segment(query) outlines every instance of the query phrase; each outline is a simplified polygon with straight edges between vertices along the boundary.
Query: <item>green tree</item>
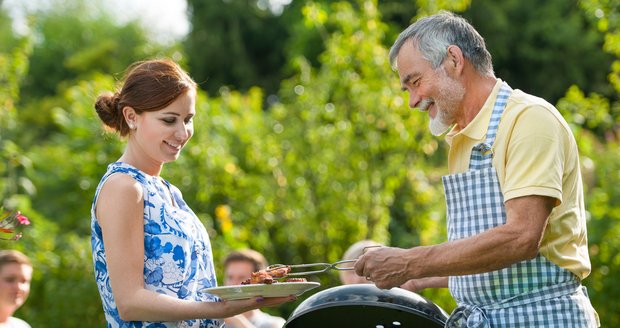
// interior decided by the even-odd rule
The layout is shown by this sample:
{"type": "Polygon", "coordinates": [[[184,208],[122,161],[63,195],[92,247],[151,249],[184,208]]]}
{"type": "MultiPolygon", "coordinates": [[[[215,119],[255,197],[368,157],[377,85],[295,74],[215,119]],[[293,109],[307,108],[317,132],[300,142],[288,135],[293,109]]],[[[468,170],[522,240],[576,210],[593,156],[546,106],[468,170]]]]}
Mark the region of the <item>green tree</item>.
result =
{"type": "MultiPolygon", "coordinates": [[[[440,179],[445,172],[446,145],[426,132],[427,118],[407,109],[405,96],[399,92],[398,80],[386,61],[387,48],[399,30],[415,15],[443,8],[465,10],[469,1],[406,1],[383,2],[361,1],[294,1],[288,8],[297,8],[297,16],[283,11],[289,36],[281,64],[289,78],[278,82],[275,91],[253,86],[263,82],[248,81],[245,90],[236,85],[218,88],[216,92],[198,92],[196,132],[179,161],[166,165],[162,176],[181,188],[186,200],[207,226],[218,264],[231,248],[250,247],[263,251],[271,262],[294,263],[338,260],[347,246],[358,239],[373,238],[390,245],[404,247],[445,241],[444,208],[440,179]],[[390,21],[380,15],[390,12],[390,21]]],[[[37,327],[100,327],[104,320],[93,276],[89,239],[90,207],[94,190],[108,163],[120,157],[124,143],[103,130],[92,107],[97,93],[113,88],[125,65],[132,61],[164,53],[186,64],[198,59],[180,57],[174,48],[161,51],[144,39],[101,50],[102,43],[131,41],[133,31],[103,24],[97,29],[98,40],[85,42],[76,30],[90,31],[87,23],[73,19],[80,14],[70,10],[65,19],[45,19],[46,12],[38,13],[33,31],[44,36],[31,51],[28,41],[0,52],[0,103],[10,110],[0,110],[0,156],[11,168],[0,161],[0,186],[33,221],[24,239],[13,246],[27,251],[35,259],[35,277],[30,301],[17,313],[37,327]],[[27,69],[41,59],[64,65],[68,72],[49,71],[57,83],[44,94],[32,93],[23,84],[27,69]],[[110,49],[137,54],[115,62],[110,49]],[[49,48],[48,56],[31,53],[49,48]],[[43,27],[57,32],[38,32],[43,27]]],[[[618,175],[618,88],[611,99],[597,93],[586,96],[578,87],[570,88],[558,106],[573,125],[582,153],[590,219],[589,231],[594,272],[585,281],[605,326],[618,326],[619,318],[613,307],[618,274],[618,175]]],[[[606,49],[617,58],[617,9],[594,1],[582,2],[585,10],[607,35],[606,49]]],[[[448,311],[455,305],[446,290],[427,290],[422,293],[448,311]]],[[[337,274],[327,273],[316,277],[325,289],[339,284],[337,274]]],[[[269,311],[287,317],[299,301],[269,311]]],[[[614,87],[618,80],[618,64],[613,65],[609,84],[614,87]]],[[[44,79],[44,69],[31,76],[44,79]]],[[[250,7],[236,6],[241,12],[250,7]]]]}
{"type": "Polygon", "coordinates": [[[588,92],[594,91],[609,95],[611,91],[605,79],[605,71],[611,62],[611,56],[602,50],[602,36],[588,19],[579,6],[579,1],[552,0],[543,2],[533,2],[514,0],[501,1],[477,0],[462,14],[469,19],[485,39],[489,50],[493,56],[496,75],[505,80],[512,86],[541,97],[553,103],[563,96],[570,85],[577,85],[588,92]]]}
{"type": "Polygon", "coordinates": [[[616,295],[620,294],[620,288],[616,282],[620,274],[620,240],[617,236],[620,231],[620,159],[618,150],[620,145],[620,72],[620,22],[618,8],[613,2],[594,0],[587,0],[580,4],[588,16],[605,35],[604,49],[615,58],[608,75],[609,83],[615,93],[609,98],[597,93],[586,93],[577,86],[572,86],[558,103],[558,107],[571,124],[580,148],[586,189],[586,206],[589,216],[589,244],[593,270],[590,276],[584,282],[589,289],[593,304],[601,319],[601,327],[614,327],[620,325],[620,318],[615,301],[616,295]]]}
{"type": "Polygon", "coordinates": [[[47,216],[52,217],[64,228],[75,229],[82,233],[89,233],[88,221],[79,219],[88,213],[89,204],[82,202],[90,179],[97,176],[87,169],[83,172],[76,170],[81,164],[97,158],[97,143],[83,145],[83,136],[92,133],[97,123],[85,119],[81,120],[75,113],[81,105],[85,111],[92,111],[92,100],[96,94],[94,90],[84,95],[84,99],[75,99],[75,85],[80,85],[86,81],[100,79],[102,73],[120,79],[129,63],[151,57],[166,56],[184,62],[176,44],[170,47],[158,44],[148,39],[147,34],[135,20],[124,25],[118,25],[107,11],[103,10],[101,3],[91,3],[81,0],[53,2],[46,11],[38,11],[32,14],[32,33],[37,36],[32,52],[29,56],[29,70],[19,90],[21,94],[19,121],[22,127],[37,126],[15,141],[21,149],[31,149],[37,163],[36,169],[31,176],[37,189],[37,196],[33,200],[33,206],[47,216]],[[64,202],[49,202],[58,195],[63,195],[64,202]],[[57,165],[63,161],[70,165],[57,165]],[[81,15],[88,11],[93,15],[81,15]],[[67,202],[75,204],[67,207],[67,202]]]}
{"type": "Polygon", "coordinates": [[[172,53],[149,39],[137,21],[131,21],[123,25],[118,24],[101,3],[81,0],[54,1],[49,5],[29,14],[33,32],[38,36],[31,57],[31,67],[23,87],[23,95],[28,98],[35,97],[39,98],[54,95],[62,85],[71,85],[78,77],[85,78],[94,72],[109,72],[120,75],[127,65],[136,60],[155,55],[171,55],[172,53]]]}
{"type": "Polygon", "coordinates": [[[110,155],[120,153],[121,144],[101,142],[100,138],[107,138],[102,134],[92,134],[100,128],[94,116],[93,103],[96,90],[111,89],[117,77],[128,64],[134,61],[166,54],[181,61],[177,48],[165,48],[144,37],[146,33],[135,23],[118,26],[105,12],[96,10],[88,15],[82,14],[91,8],[81,1],[56,1],[49,10],[39,11],[30,17],[31,33],[25,37],[15,36],[10,28],[10,20],[0,20],[1,39],[8,41],[0,46],[0,199],[5,207],[17,208],[30,218],[32,223],[24,232],[24,238],[15,243],[2,242],[1,248],[7,247],[21,249],[33,259],[35,269],[30,298],[17,314],[31,323],[33,327],[98,327],[104,322],[102,309],[94,280],[90,250],[89,225],[90,202],[92,198],[90,183],[96,183],[106,167],[98,165],[110,155]],[[107,73],[103,80],[100,72],[107,73]]]}
{"type": "MultiPolygon", "coordinates": [[[[372,238],[391,245],[390,231],[400,247],[443,240],[443,213],[439,180],[440,174],[426,173],[442,166],[445,147],[418,126],[427,125],[426,118],[407,109],[394,76],[387,60],[387,49],[382,46],[386,28],[381,21],[376,2],[360,1],[354,6],[346,2],[330,4],[308,3],[303,9],[305,27],[320,30],[333,29],[325,41],[325,52],[319,56],[320,67],[316,68],[302,56],[295,59],[297,73],[282,84],[279,99],[267,112],[263,112],[262,93],[257,89],[244,96],[224,88],[220,98],[209,100],[207,122],[195,121],[209,133],[197,132],[187,155],[179,164],[191,161],[201,174],[188,178],[185,170],[172,180],[181,183],[196,211],[211,219],[207,222],[216,240],[221,236],[231,245],[244,245],[263,250],[269,258],[288,263],[336,261],[351,243],[364,238],[372,238]],[[400,224],[390,225],[391,214],[401,219],[400,224]]],[[[337,284],[337,275],[318,277],[328,286],[337,284]]],[[[444,306],[452,306],[444,291],[444,306]]],[[[176,173],[176,166],[165,174],[176,173]]]]}
{"type": "Polygon", "coordinates": [[[54,96],[83,79],[89,79],[91,75],[103,72],[121,77],[125,68],[134,61],[157,56],[165,56],[183,59],[178,53],[178,47],[166,47],[150,40],[137,21],[132,21],[120,26],[103,7],[102,3],[79,0],[64,1],[54,0],[48,5],[28,14],[32,32],[35,40],[30,58],[30,67],[20,90],[22,96],[20,103],[21,110],[20,119],[25,126],[36,126],[40,129],[19,141],[23,147],[46,139],[58,128],[53,123],[51,110],[54,106],[54,96]]]}
{"type": "MultiPolygon", "coordinates": [[[[26,37],[22,38],[14,37],[11,30],[10,24],[5,24],[3,19],[0,24],[0,33],[6,41],[5,45],[12,44],[12,48],[0,49],[0,207],[15,209],[12,198],[15,194],[32,194],[33,190],[31,181],[25,176],[24,171],[31,167],[31,161],[24,153],[16,141],[24,132],[19,125],[18,112],[16,105],[20,97],[20,85],[28,71],[29,63],[28,58],[32,48],[32,40],[26,37]]],[[[0,9],[0,17],[6,17],[4,12],[0,9]]]]}
{"type": "Polygon", "coordinates": [[[284,42],[288,37],[288,32],[279,17],[266,8],[259,8],[257,0],[220,0],[210,1],[188,0],[191,16],[192,29],[185,43],[186,50],[189,55],[189,67],[202,88],[215,95],[221,86],[231,86],[243,90],[259,85],[270,93],[276,93],[281,75],[281,70],[285,59],[283,54],[284,42]]]}

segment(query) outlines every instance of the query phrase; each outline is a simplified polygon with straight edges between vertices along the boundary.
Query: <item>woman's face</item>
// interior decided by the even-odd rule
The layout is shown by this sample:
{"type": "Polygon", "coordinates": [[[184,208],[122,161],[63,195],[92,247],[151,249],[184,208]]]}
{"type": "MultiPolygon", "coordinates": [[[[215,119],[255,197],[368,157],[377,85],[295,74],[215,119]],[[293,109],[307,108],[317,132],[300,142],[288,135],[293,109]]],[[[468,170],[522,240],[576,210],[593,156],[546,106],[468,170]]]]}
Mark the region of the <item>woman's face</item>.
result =
{"type": "Polygon", "coordinates": [[[3,265],[0,269],[0,308],[4,310],[9,309],[11,314],[21,306],[26,300],[29,294],[32,275],[32,266],[25,264],[10,263],[3,265]]]}
{"type": "Polygon", "coordinates": [[[172,104],[158,111],[152,112],[144,112],[139,115],[134,115],[135,130],[131,134],[129,142],[133,153],[149,163],[159,165],[168,162],[176,160],[179,156],[181,150],[193,134],[193,118],[195,114],[195,102],[196,94],[195,90],[191,90],[179,96],[172,104]]]}

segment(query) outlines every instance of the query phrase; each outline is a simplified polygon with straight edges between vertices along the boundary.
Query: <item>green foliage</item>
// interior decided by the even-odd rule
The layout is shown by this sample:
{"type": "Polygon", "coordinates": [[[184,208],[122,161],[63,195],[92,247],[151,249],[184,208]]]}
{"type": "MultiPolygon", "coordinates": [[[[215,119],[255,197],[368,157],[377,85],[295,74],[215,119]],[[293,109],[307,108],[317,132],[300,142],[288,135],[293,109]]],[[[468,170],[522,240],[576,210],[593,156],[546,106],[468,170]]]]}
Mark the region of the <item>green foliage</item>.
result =
{"type": "Polygon", "coordinates": [[[165,47],[149,40],[146,33],[135,20],[124,25],[117,25],[112,16],[102,8],[102,3],[79,0],[64,1],[54,0],[50,5],[28,14],[34,40],[32,52],[29,57],[29,70],[21,86],[20,121],[26,126],[36,126],[40,128],[19,141],[22,145],[36,143],[40,139],[46,139],[59,128],[54,119],[55,96],[82,79],[87,80],[100,73],[112,74],[120,79],[126,67],[136,60],[142,60],[148,57],[165,56],[180,59],[176,47],[165,47]]]}
{"type": "Polygon", "coordinates": [[[81,0],[64,1],[56,0],[50,6],[31,14],[30,18],[32,27],[38,37],[31,58],[31,68],[23,87],[24,97],[41,97],[54,95],[62,84],[71,85],[77,78],[86,78],[90,73],[103,72],[120,75],[131,62],[152,56],[163,55],[173,56],[174,52],[149,40],[136,20],[118,27],[111,15],[101,7],[100,3],[81,0]]]}
{"type": "Polygon", "coordinates": [[[23,175],[23,171],[31,167],[31,162],[16,142],[16,137],[22,134],[18,121],[16,103],[20,97],[19,86],[27,72],[29,63],[28,59],[31,49],[31,43],[29,38],[15,39],[16,46],[8,52],[0,54],[0,202],[0,206],[14,209],[12,195],[24,193],[32,194],[33,190],[31,181],[23,175]]]}
{"type": "Polygon", "coordinates": [[[189,58],[189,66],[194,78],[200,83],[202,88],[215,95],[221,86],[232,86],[245,90],[258,84],[270,93],[276,93],[285,57],[283,53],[284,45],[288,32],[280,17],[265,9],[258,8],[256,0],[218,0],[212,1],[188,0],[191,16],[192,30],[185,41],[185,45],[189,58]]]}
{"type": "Polygon", "coordinates": [[[558,108],[571,124],[582,155],[582,164],[587,195],[586,206],[589,215],[588,230],[589,244],[593,270],[590,276],[583,282],[588,288],[595,308],[599,314],[602,328],[620,326],[620,319],[615,302],[616,296],[620,294],[620,287],[616,284],[620,273],[620,241],[618,237],[620,226],[620,155],[618,151],[620,144],[620,86],[618,78],[620,74],[620,37],[620,22],[617,9],[606,1],[591,0],[580,2],[583,9],[605,35],[604,48],[616,58],[611,67],[611,72],[608,76],[610,85],[615,89],[615,95],[610,99],[594,92],[586,96],[582,90],[576,86],[572,86],[558,104],[558,108]]]}
{"type": "MultiPolygon", "coordinates": [[[[276,94],[280,86],[280,81],[296,73],[289,60],[303,55],[314,66],[320,65],[318,57],[324,50],[324,42],[332,31],[339,29],[328,21],[326,26],[315,26],[309,30],[308,26],[320,22],[335,13],[330,7],[332,0],[296,0],[287,5],[282,12],[273,12],[263,5],[266,1],[246,0],[219,0],[211,1],[189,0],[188,5],[190,9],[192,29],[184,43],[189,59],[189,67],[197,80],[201,82],[201,87],[212,95],[217,93],[220,87],[224,86],[245,91],[254,86],[260,86],[267,96],[276,94]],[[322,7],[321,12],[324,17],[315,16],[317,7],[322,7]]],[[[461,11],[467,7],[471,0],[416,0],[383,1],[381,6],[398,21],[404,14],[409,21],[416,13],[433,12],[441,8],[461,11]]],[[[341,1],[352,6],[356,12],[361,10],[364,5],[362,1],[341,1]]]]}
{"type": "MultiPolygon", "coordinates": [[[[216,244],[216,257],[222,257],[227,249],[244,246],[262,250],[268,258],[287,263],[337,261],[350,244],[360,239],[372,238],[390,245],[390,227],[402,246],[411,246],[419,242],[437,242],[437,232],[443,229],[439,178],[439,174],[424,174],[433,164],[442,162],[445,149],[421,127],[427,124],[424,117],[406,109],[395,77],[386,82],[385,77],[394,75],[387,60],[387,50],[381,46],[385,30],[374,1],[358,2],[359,10],[345,2],[325,6],[313,2],[303,8],[308,28],[325,31],[328,24],[331,31],[324,46],[325,51],[319,58],[321,68],[315,69],[303,56],[296,59],[298,73],[282,84],[279,101],[263,112],[262,92],[252,89],[246,96],[224,88],[219,98],[208,100],[206,122],[201,117],[196,118],[197,133],[179,164],[166,169],[165,173],[184,190],[186,199],[206,220],[216,244]],[[202,173],[188,175],[186,167],[196,167],[193,171],[202,173]],[[394,226],[389,224],[392,213],[396,217],[394,226]],[[223,246],[218,243],[220,235],[226,242],[223,246]]],[[[320,277],[325,288],[338,284],[336,275],[320,277]]]]}
{"type": "Polygon", "coordinates": [[[440,10],[447,10],[457,12],[462,12],[470,6],[471,0],[415,0],[416,3],[420,9],[419,10],[417,16],[420,17],[435,13],[440,10]]]}
{"type": "Polygon", "coordinates": [[[541,97],[552,103],[561,98],[569,86],[574,84],[589,92],[598,92],[609,96],[611,91],[604,74],[611,62],[611,57],[601,50],[603,39],[586,17],[585,13],[578,7],[578,1],[550,0],[538,3],[533,6],[531,2],[516,0],[495,1],[491,0],[476,0],[463,14],[476,28],[485,39],[489,50],[493,57],[494,68],[497,76],[508,82],[511,86],[541,97]]]}
{"type": "MultiPolygon", "coordinates": [[[[294,1],[272,29],[264,26],[278,17],[255,6],[253,1],[193,2],[194,23],[203,22],[187,45],[193,57],[187,59],[192,76],[214,89],[199,93],[194,136],[177,162],[166,165],[162,175],[181,189],[187,202],[207,226],[218,265],[228,251],[246,246],[261,250],[272,263],[330,262],[338,260],[349,244],[367,237],[399,248],[438,243],[445,240],[445,208],[440,176],[446,173],[446,144],[427,133],[427,117],[406,108],[406,100],[387,61],[387,47],[411,17],[443,8],[465,10],[470,1],[403,1],[385,2],[361,1],[294,1]],[[263,59],[230,45],[236,42],[249,46],[248,35],[270,47],[287,46],[260,69],[252,66],[263,59]],[[229,11],[224,20],[244,28],[219,32],[217,11],[229,11]],[[264,42],[280,36],[279,27],[294,36],[287,41],[264,42]],[[286,74],[265,75],[264,67],[286,69],[286,74]],[[203,56],[206,51],[211,57],[230,60],[229,65],[203,56]],[[222,67],[221,73],[209,72],[214,62],[222,67]],[[212,27],[208,42],[203,39],[206,25],[212,27]]],[[[120,157],[124,142],[104,131],[92,107],[95,98],[101,91],[113,89],[125,66],[135,60],[166,54],[186,63],[175,47],[166,50],[149,42],[135,23],[116,27],[105,13],[88,16],[76,14],[85,10],[86,2],[74,1],[33,16],[37,44],[30,39],[12,38],[12,47],[0,51],[0,197],[26,214],[32,222],[21,241],[10,246],[27,251],[36,265],[30,300],[16,313],[36,327],[95,327],[103,325],[104,319],[94,279],[90,251],[90,207],[95,188],[108,163],[120,157]]],[[[617,90],[613,97],[570,86],[558,106],[573,128],[582,154],[593,272],[585,282],[604,326],[614,327],[620,324],[614,301],[619,264],[620,168],[618,154],[618,104],[620,64],[612,65],[609,85],[601,91],[617,90]]],[[[619,47],[617,10],[593,0],[581,1],[585,12],[592,15],[592,25],[600,26],[606,34],[605,49],[617,57],[619,47]]],[[[477,26],[496,26],[502,35],[485,32],[490,47],[509,39],[511,16],[480,15],[479,7],[471,12],[477,26]]],[[[446,290],[426,290],[421,293],[450,312],[455,304],[446,290]]],[[[585,62],[571,65],[586,72],[594,70],[586,60],[599,58],[568,48],[585,62]]],[[[339,284],[337,274],[329,273],[315,277],[325,289],[339,284]]],[[[567,8],[554,1],[550,5],[535,3],[548,18],[557,18],[550,8],[567,8]]],[[[300,301],[267,311],[287,317],[300,301]]],[[[566,21],[569,32],[590,26],[573,17],[566,21]]],[[[498,15],[504,11],[483,0],[473,2],[498,15]]],[[[501,4],[525,14],[512,0],[501,4]]],[[[586,36],[583,41],[593,47],[596,37],[586,36]]],[[[541,59],[548,59],[544,46],[538,46],[541,59]]],[[[528,27],[526,35],[537,35],[536,27],[528,27]]],[[[501,59],[503,50],[495,47],[494,52],[501,59]]],[[[550,25],[541,24],[540,30],[551,29],[550,25]]],[[[215,266],[222,278],[222,265],[215,266]]],[[[546,84],[548,79],[531,78],[546,84]]],[[[516,46],[530,43],[513,41],[516,46]]],[[[0,30],[7,27],[0,19],[0,30]]]]}
{"type": "Polygon", "coordinates": [[[92,196],[99,179],[104,172],[107,164],[120,156],[123,147],[115,141],[113,137],[100,130],[100,124],[93,108],[93,98],[103,90],[110,90],[114,88],[114,80],[100,76],[89,82],[83,81],[65,91],[53,102],[55,106],[50,110],[52,122],[60,132],[51,135],[47,142],[35,145],[30,148],[31,158],[37,165],[31,177],[39,189],[38,196],[33,201],[34,207],[46,213],[54,213],[54,221],[62,227],[83,235],[90,235],[90,202],[84,200],[92,196]],[[65,202],[49,202],[53,198],[62,193],[65,201],[74,205],[67,207],[65,202]]]}

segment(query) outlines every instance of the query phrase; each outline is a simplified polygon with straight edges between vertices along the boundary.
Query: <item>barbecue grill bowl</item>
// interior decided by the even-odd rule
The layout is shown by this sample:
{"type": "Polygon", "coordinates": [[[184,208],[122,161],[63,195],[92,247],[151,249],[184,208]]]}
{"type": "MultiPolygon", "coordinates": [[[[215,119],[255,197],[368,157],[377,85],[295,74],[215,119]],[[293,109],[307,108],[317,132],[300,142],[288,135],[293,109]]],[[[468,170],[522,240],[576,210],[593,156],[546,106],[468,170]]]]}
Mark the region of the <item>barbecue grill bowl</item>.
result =
{"type": "Polygon", "coordinates": [[[346,285],[330,288],[317,293],[304,300],[293,312],[285,324],[285,328],[346,327],[373,328],[430,327],[443,327],[449,315],[441,308],[425,298],[415,293],[399,288],[393,288],[389,290],[380,289],[372,284],[357,284],[355,285],[346,285]]]}

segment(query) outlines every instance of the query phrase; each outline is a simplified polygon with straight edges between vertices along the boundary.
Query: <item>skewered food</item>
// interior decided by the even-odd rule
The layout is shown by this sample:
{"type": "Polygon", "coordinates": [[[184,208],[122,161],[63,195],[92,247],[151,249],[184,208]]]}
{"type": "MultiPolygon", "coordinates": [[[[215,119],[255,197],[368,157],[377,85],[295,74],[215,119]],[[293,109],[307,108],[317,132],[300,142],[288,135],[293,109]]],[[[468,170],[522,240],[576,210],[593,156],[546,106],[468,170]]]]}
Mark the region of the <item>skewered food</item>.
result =
{"type": "Polygon", "coordinates": [[[282,267],[277,267],[270,269],[266,270],[272,277],[276,278],[280,278],[284,277],[291,271],[291,267],[289,266],[280,266],[282,267]]]}
{"type": "MultiPolygon", "coordinates": [[[[277,279],[285,278],[290,271],[291,270],[290,266],[283,266],[279,267],[273,268],[266,270],[261,270],[252,273],[250,277],[241,283],[242,285],[255,284],[269,284],[278,283],[277,279]]],[[[306,278],[287,278],[284,282],[306,282],[306,278]]]]}
{"type": "Polygon", "coordinates": [[[273,276],[268,273],[268,272],[264,270],[260,270],[260,271],[252,273],[250,278],[246,279],[242,284],[271,284],[275,282],[273,276]]]}

